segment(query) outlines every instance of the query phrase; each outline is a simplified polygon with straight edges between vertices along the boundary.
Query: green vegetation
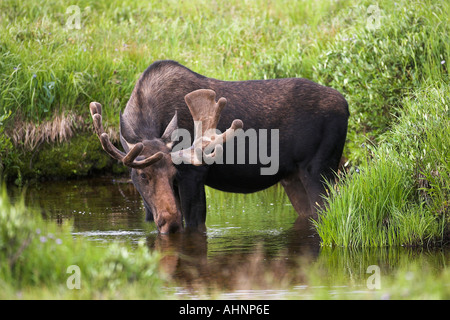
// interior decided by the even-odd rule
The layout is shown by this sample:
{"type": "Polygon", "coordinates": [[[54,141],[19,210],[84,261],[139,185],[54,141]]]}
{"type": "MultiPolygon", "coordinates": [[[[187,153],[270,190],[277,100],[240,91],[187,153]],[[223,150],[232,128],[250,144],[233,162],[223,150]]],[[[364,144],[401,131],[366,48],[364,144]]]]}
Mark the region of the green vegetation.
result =
{"type": "Polygon", "coordinates": [[[415,96],[405,98],[402,102],[404,107],[399,112],[399,119],[388,133],[381,136],[382,145],[370,151],[371,160],[360,165],[359,172],[344,176],[336,186],[331,186],[328,206],[316,223],[317,229],[325,245],[362,246],[413,245],[427,245],[437,241],[443,241],[448,232],[449,219],[450,175],[449,157],[450,153],[450,122],[449,113],[450,103],[448,86],[426,88],[415,92],[415,96]]]}
{"type": "Polygon", "coordinates": [[[0,277],[0,299],[20,298],[24,295],[29,298],[69,298],[74,299],[139,298],[157,299],[163,297],[161,290],[163,278],[159,271],[158,263],[160,258],[158,253],[149,251],[144,242],[140,242],[137,248],[132,250],[118,244],[113,244],[105,248],[100,248],[87,241],[73,239],[68,225],[57,226],[51,223],[45,223],[36,212],[32,212],[24,206],[23,202],[11,204],[4,188],[0,191],[0,262],[0,277]],[[71,276],[76,274],[69,266],[78,266],[80,273],[80,289],[71,287],[77,283],[71,276]]]}
{"type": "Polygon", "coordinates": [[[358,167],[341,176],[337,185],[329,187],[328,203],[315,223],[324,245],[363,247],[373,246],[426,245],[443,242],[449,233],[450,166],[450,139],[449,86],[447,65],[449,53],[449,4],[414,2],[404,6],[400,5],[386,7],[383,22],[375,31],[353,26],[347,33],[352,35],[353,41],[337,42],[324,55],[324,61],[319,67],[326,66],[323,81],[347,94],[351,106],[355,104],[357,112],[350,124],[348,146],[351,159],[358,167]],[[360,148],[351,145],[362,141],[354,136],[361,135],[361,128],[370,140],[363,143],[360,148]]]}
{"type": "MultiPolygon", "coordinates": [[[[334,88],[343,93],[350,105],[351,115],[349,126],[347,147],[350,151],[350,157],[354,164],[365,160],[365,149],[360,145],[370,143],[378,143],[382,133],[389,131],[393,121],[404,105],[404,97],[411,95],[427,81],[444,82],[448,81],[446,60],[450,52],[449,33],[449,3],[430,1],[393,2],[377,2],[381,10],[379,19],[380,25],[373,28],[366,27],[367,22],[353,23],[338,33],[335,40],[323,49],[314,68],[314,80],[334,88]]],[[[345,18],[358,21],[356,17],[361,15],[366,18],[364,14],[365,7],[358,7],[344,11],[345,18]]]]}
{"type": "MultiPolygon", "coordinates": [[[[218,3],[200,0],[180,3],[169,1],[142,2],[138,1],[81,1],[73,9],[70,2],[46,1],[42,2],[5,0],[0,5],[1,40],[0,45],[0,121],[6,126],[0,137],[1,166],[8,179],[73,176],[75,171],[55,168],[56,172],[45,172],[38,168],[43,165],[25,160],[43,151],[45,144],[65,143],[80,132],[93,133],[87,106],[91,100],[99,101],[104,105],[105,122],[117,143],[118,113],[123,109],[137,79],[149,64],[158,59],[173,59],[204,75],[226,80],[239,80],[290,77],[304,77],[335,88],[342,92],[349,102],[351,111],[346,157],[356,165],[364,159],[364,148],[360,147],[369,139],[377,144],[379,135],[388,130],[401,105],[404,96],[410,93],[429,77],[439,82],[447,80],[447,65],[445,61],[449,51],[448,30],[448,3],[432,1],[377,1],[379,12],[367,11],[372,1],[361,1],[355,5],[350,1],[262,1],[218,3]],[[370,29],[366,26],[370,19],[381,23],[370,29]],[[59,119],[58,133],[51,129],[59,119]]],[[[109,162],[102,170],[110,170],[113,163],[109,162]]],[[[55,158],[62,159],[64,154],[55,152],[55,158]]],[[[102,153],[99,144],[94,152],[102,153]]],[[[85,175],[84,170],[74,175],[85,175]]]]}

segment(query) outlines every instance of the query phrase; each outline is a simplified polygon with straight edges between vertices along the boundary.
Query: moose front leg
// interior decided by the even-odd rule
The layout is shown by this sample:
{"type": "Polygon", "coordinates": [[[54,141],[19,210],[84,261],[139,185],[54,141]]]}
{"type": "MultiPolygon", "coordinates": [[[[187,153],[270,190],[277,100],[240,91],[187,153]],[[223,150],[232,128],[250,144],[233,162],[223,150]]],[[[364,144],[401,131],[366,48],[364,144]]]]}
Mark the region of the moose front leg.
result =
{"type": "Polygon", "coordinates": [[[204,183],[208,167],[197,167],[181,165],[179,171],[177,182],[181,207],[181,211],[184,218],[186,231],[192,230],[195,231],[205,232],[206,228],[205,224],[206,220],[206,204],[205,185],[204,183]]]}

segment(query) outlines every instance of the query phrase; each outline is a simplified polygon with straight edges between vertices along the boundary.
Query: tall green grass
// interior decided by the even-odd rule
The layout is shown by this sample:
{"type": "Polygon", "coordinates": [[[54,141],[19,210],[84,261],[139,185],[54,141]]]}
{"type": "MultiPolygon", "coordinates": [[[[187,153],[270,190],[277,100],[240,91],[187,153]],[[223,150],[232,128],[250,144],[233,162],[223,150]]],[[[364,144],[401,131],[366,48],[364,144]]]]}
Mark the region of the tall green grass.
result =
{"type": "Polygon", "coordinates": [[[0,100],[3,111],[12,111],[14,115],[37,121],[51,117],[54,112],[62,112],[68,108],[86,114],[86,103],[93,99],[104,102],[108,119],[116,118],[119,110],[123,108],[137,79],[149,64],[158,59],[174,59],[203,74],[227,80],[241,80],[270,77],[300,76],[299,49],[312,42],[313,29],[321,24],[324,31],[320,38],[327,37],[330,33],[323,21],[329,20],[333,13],[345,6],[347,2],[279,1],[275,2],[255,1],[250,2],[230,1],[220,4],[202,0],[189,2],[155,1],[85,1],[77,3],[81,14],[81,29],[67,29],[66,24],[73,12],[65,12],[73,2],[45,1],[38,3],[31,1],[6,1],[1,2],[2,39],[0,45],[2,83],[0,100]]]}
{"type": "Polygon", "coordinates": [[[323,245],[334,245],[352,247],[416,245],[425,245],[443,241],[450,224],[449,202],[450,196],[450,168],[449,164],[450,154],[450,92],[448,86],[435,84],[435,87],[426,87],[415,92],[414,96],[406,98],[402,101],[403,109],[399,111],[398,121],[389,133],[382,136],[382,142],[380,146],[369,151],[370,160],[351,173],[340,179],[336,186],[329,186],[328,203],[316,222],[317,230],[323,241],[323,245]]]}
{"type": "MultiPolygon", "coordinates": [[[[326,205],[315,224],[324,244],[351,247],[423,245],[444,241],[448,233],[449,219],[449,144],[449,92],[448,65],[450,48],[449,33],[449,3],[429,1],[398,2],[382,1],[377,4],[381,10],[379,26],[375,29],[351,26],[337,36],[338,40],[322,53],[319,65],[314,67],[317,77],[322,82],[340,90],[348,99],[351,110],[347,145],[352,163],[358,165],[347,174],[340,177],[336,186],[330,186],[326,205]]],[[[350,12],[349,18],[362,13],[361,6],[355,6],[350,12]]]]}

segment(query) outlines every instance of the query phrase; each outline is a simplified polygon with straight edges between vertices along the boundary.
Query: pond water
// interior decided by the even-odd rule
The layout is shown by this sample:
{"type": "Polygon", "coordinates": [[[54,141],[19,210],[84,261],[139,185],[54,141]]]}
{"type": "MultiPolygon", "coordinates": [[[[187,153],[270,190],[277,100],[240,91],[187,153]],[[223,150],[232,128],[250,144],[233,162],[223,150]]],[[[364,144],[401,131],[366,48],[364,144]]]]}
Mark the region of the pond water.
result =
{"type": "Polygon", "coordinates": [[[319,238],[308,221],[298,217],[280,186],[250,195],[229,194],[207,189],[208,212],[206,233],[193,232],[170,235],[159,235],[154,224],[145,222],[144,208],[140,196],[128,179],[101,178],[97,179],[42,183],[26,189],[26,205],[38,209],[48,221],[59,223],[70,220],[73,236],[84,238],[101,246],[107,246],[113,241],[122,242],[132,247],[144,238],[151,250],[158,250],[164,254],[160,266],[170,277],[175,285],[167,289],[175,295],[188,298],[218,292],[220,297],[228,299],[239,298],[299,298],[310,294],[311,288],[320,290],[325,289],[329,295],[336,291],[346,290],[357,295],[367,293],[368,266],[376,265],[384,276],[392,276],[400,269],[407,269],[411,263],[440,271],[447,266],[450,260],[450,251],[446,248],[431,249],[391,248],[364,250],[352,250],[340,248],[321,248],[319,238]]]}

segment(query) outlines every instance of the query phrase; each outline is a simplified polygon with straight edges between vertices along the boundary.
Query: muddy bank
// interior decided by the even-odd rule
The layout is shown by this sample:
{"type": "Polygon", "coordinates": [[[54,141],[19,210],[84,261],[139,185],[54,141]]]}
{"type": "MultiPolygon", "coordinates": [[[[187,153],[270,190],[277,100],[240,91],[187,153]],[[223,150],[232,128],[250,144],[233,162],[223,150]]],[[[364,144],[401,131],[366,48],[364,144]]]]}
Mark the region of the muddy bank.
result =
{"type": "Polygon", "coordinates": [[[123,175],[128,173],[128,169],[110,157],[102,149],[97,137],[93,134],[89,132],[84,132],[76,135],[68,141],[51,143],[43,142],[38,145],[32,150],[26,150],[19,147],[13,150],[8,163],[4,165],[3,172],[6,182],[18,185],[22,185],[28,182],[33,182],[51,180],[58,180],[75,179],[85,177],[101,176],[106,174],[123,175]]]}

